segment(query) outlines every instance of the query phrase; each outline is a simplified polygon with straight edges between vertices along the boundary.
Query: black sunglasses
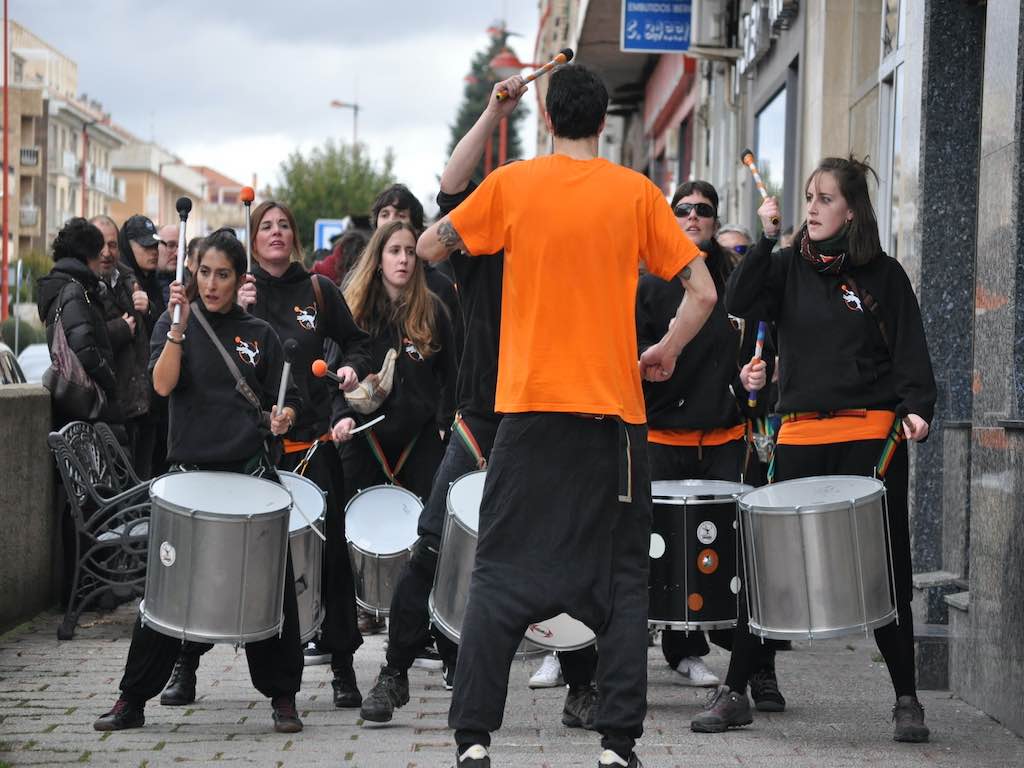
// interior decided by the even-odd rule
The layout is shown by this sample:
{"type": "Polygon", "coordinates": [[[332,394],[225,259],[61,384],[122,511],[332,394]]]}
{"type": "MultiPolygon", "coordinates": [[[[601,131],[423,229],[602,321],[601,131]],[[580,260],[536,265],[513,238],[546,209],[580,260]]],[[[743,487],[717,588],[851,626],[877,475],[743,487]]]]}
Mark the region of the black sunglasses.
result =
{"type": "Polygon", "coordinates": [[[705,218],[714,218],[716,215],[716,211],[710,204],[704,203],[678,203],[673,210],[676,217],[683,218],[688,217],[692,210],[696,210],[697,216],[705,218]]]}
{"type": "Polygon", "coordinates": [[[745,244],[738,244],[731,247],[731,251],[732,250],[739,255],[745,255],[748,251],[750,246],[745,244]]]}

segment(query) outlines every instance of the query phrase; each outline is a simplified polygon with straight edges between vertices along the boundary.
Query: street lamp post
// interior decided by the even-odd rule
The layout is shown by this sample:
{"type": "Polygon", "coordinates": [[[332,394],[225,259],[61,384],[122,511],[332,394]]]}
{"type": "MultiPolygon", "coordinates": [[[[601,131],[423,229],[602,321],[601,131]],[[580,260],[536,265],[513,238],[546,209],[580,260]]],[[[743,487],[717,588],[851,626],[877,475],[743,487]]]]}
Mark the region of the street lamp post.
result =
{"type": "Polygon", "coordinates": [[[357,122],[358,120],[358,114],[360,107],[356,102],[347,102],[335,99],[330,102],[330,106],[333,108],[351,109],[353,116],[353,148],[358,144],[357,122]]]}
{"type": "MultiPolygon", "coordinates": [[[[534,68],[540,65],[520,61],[515,53],[506,46],[489,62],[489,66],[499,80],[504,80],[517,74],[527,68],[534,68]]],[[[499,125],[498,138],[498,152],[497,165],[500,166],[506,162],[507,158],[508,128],[508,117],[503,117],[499,125]]],[[[485,169],[485,175],[490,172],[492,160],[492,138],[488,137],[486,152],[485,169]]]]}

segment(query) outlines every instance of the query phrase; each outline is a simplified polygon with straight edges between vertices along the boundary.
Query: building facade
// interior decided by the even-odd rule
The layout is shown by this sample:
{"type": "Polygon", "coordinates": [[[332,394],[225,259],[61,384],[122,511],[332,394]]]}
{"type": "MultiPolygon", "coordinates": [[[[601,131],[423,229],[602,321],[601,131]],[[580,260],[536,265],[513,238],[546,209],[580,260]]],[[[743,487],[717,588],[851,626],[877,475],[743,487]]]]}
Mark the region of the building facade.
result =
{"type": "Polygon", "coordinates": [[[119,223],[136,214],[142,214],[153,220],[158,226],[179,223],[179,217],[176,211],[176,200],[182,196],[189,197],[194,203],[188,221],[188,233],[201,235],[209,232],[205,217],[205,202],[207,182],[204,176],[168,150],[152,142],[141,141],[123,129],[118,129],[126,143],[112,156],[111,163],[116,177],[125,183],[124,199],[111,207],[111,215],[119,223]]]}

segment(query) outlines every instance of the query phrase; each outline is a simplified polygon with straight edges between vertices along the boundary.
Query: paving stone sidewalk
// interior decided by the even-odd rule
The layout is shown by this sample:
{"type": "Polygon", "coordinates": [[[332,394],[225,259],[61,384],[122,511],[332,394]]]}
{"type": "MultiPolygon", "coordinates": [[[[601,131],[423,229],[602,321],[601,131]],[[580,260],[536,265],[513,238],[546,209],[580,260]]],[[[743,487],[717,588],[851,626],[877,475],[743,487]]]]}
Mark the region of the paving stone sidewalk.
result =
{"type": "MultiPolygon", "coordinates": [[[[410,671],[412,701],[387,726],[363,727],[356,711],[333,709],[328,666],[307,667],[298,705],[307,729],[298,736],[272,733],[269,703],[251,688],[244,653],[221,645],[205,656],[199,671],[199,700],[189,708],[168,708],[151,701],[144,729],[104,734],[93,731],[92,721],[112,705],[127,650],[134,605],[110,613],[86,614],[73,642],[56,641],[57,615],[45,614],[0,638],[0,766],[81,764],[142,767],[223,764],[280,768],[323,766],[409,768],[444,768],[453,764],[454,744],[445,723],[449,699],[439,672],[410,671]]],[[[1024,765],[1024,742],[973,707],[947,693],[922,692],[933,740],[927,745],[898,745],[891,740],[891,689],[872,642],[861,637],[809,644],[797,643],[793,652],[778,654],[779,679],[790,706],[784,714],[756,714],[754,725],[722,735],[691,734],[688,720],[702,705],[707,692],[678,685],[656,646],[650,650],[649,714],[639,751],[647,768],[759,766],[763,768],[816,768],[941,766],[952,768],[1004,768],[1024,765]]],[[[560,726],[564,689],[531,691],[526,684],[538,661],[514,662],[504,725],[490,750],[495,768],[595,767],[599,751],[597,735],[560,726]]],[[[384,656],[384,637],[370,637],[355,658],[360,688],[366,693],[384,656]]],[[[716,649],[707,660],[723,676],[728,657],[716,649]]]]}

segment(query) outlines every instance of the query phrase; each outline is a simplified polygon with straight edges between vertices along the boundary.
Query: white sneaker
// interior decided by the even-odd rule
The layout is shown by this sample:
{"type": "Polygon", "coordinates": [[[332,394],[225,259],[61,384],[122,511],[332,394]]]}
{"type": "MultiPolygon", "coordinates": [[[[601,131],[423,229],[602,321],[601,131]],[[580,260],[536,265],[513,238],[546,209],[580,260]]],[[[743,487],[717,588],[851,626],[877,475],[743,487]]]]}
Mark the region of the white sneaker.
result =
{"type": "Polygon", "coordinates": [[[720,679],[712,672],[700,657],[686,657],[675,668],[682,679],[678,680],[681,684],[698,687],[717,687],[720,683],[720,679]]]}
{"type": "Polygon", "coordinates": [[[552,653],[545,656],[540,667],[531,677],[529,681],[529,687],[532,689],[558,687],[565,685],[560,664],[555,654],[552,653]]]}

